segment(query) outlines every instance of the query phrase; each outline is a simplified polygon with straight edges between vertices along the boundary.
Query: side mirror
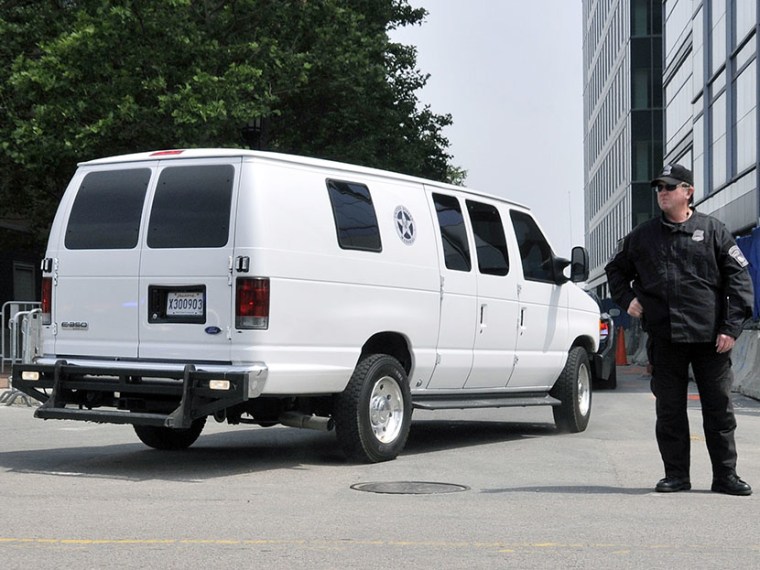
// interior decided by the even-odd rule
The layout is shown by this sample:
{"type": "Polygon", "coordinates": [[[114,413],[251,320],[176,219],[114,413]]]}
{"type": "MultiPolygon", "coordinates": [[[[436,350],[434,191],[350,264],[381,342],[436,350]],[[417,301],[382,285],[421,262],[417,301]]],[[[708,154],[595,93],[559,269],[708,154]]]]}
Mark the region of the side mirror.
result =
{"type": "Polygon", "coordinates": [[[587,252],[584,247],[577,246],[572,249],[570,265],[570,280],[575,283],[587,281],[589,274],[589,257],[587,252]]]}

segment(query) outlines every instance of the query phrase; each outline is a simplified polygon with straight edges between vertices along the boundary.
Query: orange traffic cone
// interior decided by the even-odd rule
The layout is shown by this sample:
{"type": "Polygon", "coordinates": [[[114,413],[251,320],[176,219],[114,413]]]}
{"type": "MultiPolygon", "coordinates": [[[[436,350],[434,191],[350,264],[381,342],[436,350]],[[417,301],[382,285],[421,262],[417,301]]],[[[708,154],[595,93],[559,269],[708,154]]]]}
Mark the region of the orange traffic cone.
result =
{"type": "Polygon", "coordinates": [[[616,350],[616,365],[620,366],[623,365],[628,365],[626,348],[625,345],[625,340],[624,329],[621,325],[618,329],[617,341],[616,350]]]}

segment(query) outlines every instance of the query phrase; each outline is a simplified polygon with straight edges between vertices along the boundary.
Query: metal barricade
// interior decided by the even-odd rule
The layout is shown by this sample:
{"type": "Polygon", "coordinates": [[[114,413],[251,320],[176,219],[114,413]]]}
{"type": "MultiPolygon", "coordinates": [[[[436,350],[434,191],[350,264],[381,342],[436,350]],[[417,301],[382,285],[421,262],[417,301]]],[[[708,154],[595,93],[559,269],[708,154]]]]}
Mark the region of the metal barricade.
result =
{"type": "MultiPolygon", "coordinates": [[[[16,311],[8,322],[8,330],[10,331],[9,354],[8,359],[3,353],[3,366],[7,359],[11,364],[15,362],[30,363],[40,352],[40,341],[41,309],[33,308],[29,310],[16,311]]],[[[11,377],[10,382],[10,389],[0,396],[0,402],[10,406],[19,398],[29,407],[37,404],[32,398],[13,388],[11,377]]],[[[11,303],[3,305],[3,321],[5,319],[6,305],[16,308],[21,305],[39,306],[39,303],[11,303]]],[[[3,347],[5,350],[5,323],[3,322],[3,347]]]]}
{"type": "Polygon", "coordinates": [[[8,301],[2,305],[2,309],[0,312],[0,374],[5,372],[6,363],[12,365],[14,361],[19,361],[23,352],[22,339],[20,334],[16,336],[14,340],[11,324],[19,313],[29,312],[36,308],[40,307],[40,302],[22,301],[8,301]]]}

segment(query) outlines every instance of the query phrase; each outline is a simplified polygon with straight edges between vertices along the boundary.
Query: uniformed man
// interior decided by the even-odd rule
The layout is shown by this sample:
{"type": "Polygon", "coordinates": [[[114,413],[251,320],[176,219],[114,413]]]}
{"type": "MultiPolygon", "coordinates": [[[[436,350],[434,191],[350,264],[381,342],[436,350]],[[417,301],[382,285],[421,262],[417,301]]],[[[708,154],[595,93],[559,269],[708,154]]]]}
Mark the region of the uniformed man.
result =
{"type": "Polygon", "coordinates": [[[641,318],[643,327],[649,334],[649,355],[652,366],[652,390],[656,398],[656,436],[666,475],[655,485],[658,493],[690,490],[690,437],[687,410],[688,369],[691,364],[700,396],[705,437],[713,472],[712,491],[734,495],[751,495],[751,487],[736,475],[737,456],[734,435],[736,424],[730,393],[733,379],[730,354],[746,320],[752,314],[753,290],[745,259],[732,236],[721,222],[693,209],[693,173],[679,164],[667,165],[652,183],[662,215],[638,226],[619,243],[618,250],[605,268],[613,300],[633,317],[641,318]]]}

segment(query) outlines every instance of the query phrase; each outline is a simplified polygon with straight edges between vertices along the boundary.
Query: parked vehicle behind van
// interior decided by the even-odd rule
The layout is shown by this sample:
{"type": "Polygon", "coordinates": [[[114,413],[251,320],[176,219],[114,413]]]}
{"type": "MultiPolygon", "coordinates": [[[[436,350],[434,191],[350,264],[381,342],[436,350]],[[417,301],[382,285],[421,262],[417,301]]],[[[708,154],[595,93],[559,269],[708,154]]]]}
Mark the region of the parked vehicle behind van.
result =
{"type": "Polygon", "coordinates": [[[13,366],[13,386],[43,402],[34,415],[40,418],[131,424],[144,444],[159,449],[185,449],[198,438],[208,417],[231,424],[246,423],[334,430],[348,457],[373,462],[395,458],[407,441],[413,408],[435,409],[551,405],[559,430],[576,433],[586,428],[592,407],[590,362],[599,344],[599,308],[575,283],[588,278],[588,256],[582,247],[573,248],[570,261],[556,256],[530,211],[519,204],[459,187],[368,168],[280,154],[228,149],[163,151],[107,158],[80,164],[60,203],[43,263],[41,353],[32,364],[13,366]]]}

